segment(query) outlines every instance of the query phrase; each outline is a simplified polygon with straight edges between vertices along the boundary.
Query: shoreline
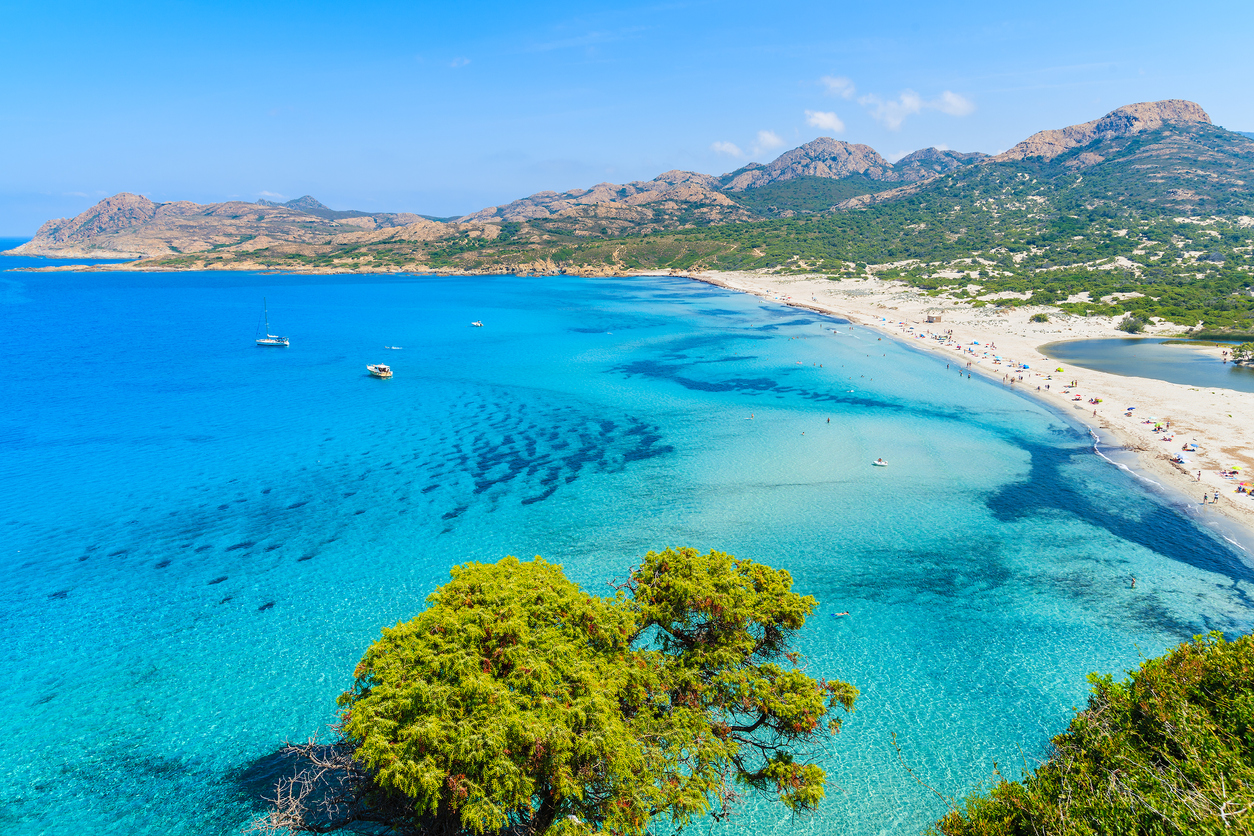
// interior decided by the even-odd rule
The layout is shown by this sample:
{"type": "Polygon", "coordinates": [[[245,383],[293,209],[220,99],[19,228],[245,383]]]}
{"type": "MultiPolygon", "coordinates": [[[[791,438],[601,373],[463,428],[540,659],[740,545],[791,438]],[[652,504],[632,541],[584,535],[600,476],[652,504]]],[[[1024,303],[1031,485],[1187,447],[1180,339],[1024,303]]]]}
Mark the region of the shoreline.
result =
{"type": "Polygon", "coordinates": [[[1147,485],[1160,499],[1236,546],[1254,568],[1254,498],[1234,491],[1242,480],[1220,477],[1219,471],[1235,465],[1254,477],[1254,433],[1242,426],[1239,416],[1254,415],[1254,393],[1186,386],[1148,378],[1128,377],[1065,365],[1046,357],[1038,349],[1052,342],[1099,337],[1127,337],[1106,318],[1075,317],[1044,307],[999,309],[937,299],[905,283],[870,279],[829,279],[821,275],[778,276],[750,273],[706,272],[689,274],[695,280],[821,314],[840,317],[921,350],[949,352],[971,362],[970,370],[1037,399],[1092,437],[1094,452],[1147,485]],[[1155,434],[1146,417],[1170,423],[1170,431],[1155,434]],[[1029,316],[1048,311],[1050,323],[1029,323],[1029,316]],[[1201,504],[1202,491],[1211,496],[1219,490],[1220,502],[1201,504]],[[1197,440],[1198,452],[1182,452],[1183,442],[1197,440]],[[1008,382],[1013,363],[1029,365],[1027,370],[1014,369],[1015,383],[1008,382]],[[1172,464],[1170,456],[1181,451],[1188,464],[1172,464]],[[953,342],[943,343],[933,337],[952,331],[953,342]],[[1122,404],[1137,406],[1128,418],[1122,404]],[[928,312],[942,321],[927,323],[928,312]]]}

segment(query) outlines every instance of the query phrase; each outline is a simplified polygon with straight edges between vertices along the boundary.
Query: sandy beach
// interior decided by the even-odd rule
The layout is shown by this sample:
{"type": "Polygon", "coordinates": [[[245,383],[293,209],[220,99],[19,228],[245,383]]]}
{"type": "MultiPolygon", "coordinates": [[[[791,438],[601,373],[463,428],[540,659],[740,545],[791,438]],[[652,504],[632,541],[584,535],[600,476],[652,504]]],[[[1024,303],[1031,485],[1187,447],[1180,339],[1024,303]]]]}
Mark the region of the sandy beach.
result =
{"type": "MultiPolygon", "coordinates": [[[[753,273],[710,272],[691,275],[695,279],[792,305],[843,317],[924,350],[944,352],[979,373],[1035,396],[1066,412],[1105,441],[1133,453],[1132,472],[1149,481],[1202,522],[1208,521],[1248,549],[1254,542],[1254,498],[1236,490],[1243,480],[1254,482],[1254,433],[1248,418],[1254,414],[1254,393],[1186,386],[1153,379],[1108,374],[1049,360],[1039,347],[1062,340],[1128,336],[1114,327],[1113,318],[1072,316],[1046,307],[998,308],[935,298],[904,283],[871,278],[829,279],[820,275],[777,275],[753,273]],[[1047,312],[1049,322],[1029,322],[1030,316],[1047,312]],[[1219,502],[1202,503],[1203,493],[1212,498],[1218,490],[1219,502]],[[1183,452],[1185,442],[1197,442],[1197,451],[1183,452]],[[1241,469],[1235,478],[1221,475],[1235,467],[1241,469]],[[1171,461],[1178,452],[1186,458],[1186,465],[1171,461]],[[939,322],[927,323],[928,314],[941,316],[939,322]],[[1155,423],[1169,428],[1154,433],[1155,423]]],[[[1216,364],[1221,362],[1219,349],[1200,349],[1213,352],[1216,364]]],[[[1167,334],[1180,331],[1175,326],[1157,329],[1167,334]]]]}

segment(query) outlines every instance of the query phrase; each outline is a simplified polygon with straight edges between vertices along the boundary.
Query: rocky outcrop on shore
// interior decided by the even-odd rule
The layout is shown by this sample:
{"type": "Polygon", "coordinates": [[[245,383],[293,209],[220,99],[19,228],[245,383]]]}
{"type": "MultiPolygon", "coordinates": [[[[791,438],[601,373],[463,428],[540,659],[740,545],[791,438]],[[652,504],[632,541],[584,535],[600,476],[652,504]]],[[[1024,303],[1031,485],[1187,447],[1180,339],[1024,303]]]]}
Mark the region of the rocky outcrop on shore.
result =
{"type": "Polygon", "coordinates": [[[989,159],[993,161],[1003,161],[1036,158],[1052,159],[1070,150],[1101,140],[1117,139],[1160,128],[1165,124],[1211,123],[1210,117],[1198,104],[1185,100],[1164,100],[1155,102],[1131,104],[1121,107],[1096,120],[1060,129],[1040,131],[1007,151],[989,159]]]}

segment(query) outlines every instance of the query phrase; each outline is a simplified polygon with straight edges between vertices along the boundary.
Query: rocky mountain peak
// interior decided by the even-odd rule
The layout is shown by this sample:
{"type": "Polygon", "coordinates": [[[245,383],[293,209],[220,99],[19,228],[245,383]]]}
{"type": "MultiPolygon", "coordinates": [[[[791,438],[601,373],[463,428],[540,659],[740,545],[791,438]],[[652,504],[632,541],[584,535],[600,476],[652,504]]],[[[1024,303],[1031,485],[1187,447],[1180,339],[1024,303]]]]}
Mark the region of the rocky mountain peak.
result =
{"type": "Polygon", "coordinates": [[[783,154],[766,166],[743,170],[727,183],[726,189],[730,191],[742,191],[780,181],[806,176],[838,178],[859,174],[875,179],[896,179],[892,172],[893,167],[870,146],[849,143],[829,137],[821,137],[783,154]]]}
{"type": "Polygon", "coordinates": [[[1157,129],[1168,123],[1199,123],[1212,124],[1209,115],[1196,103],[1185,100],[1164,100],[1125,105],[1096,120],[1064,128],[1041,131],[992,159],[998,161],[1024,159],[1030,157],[1052,159],[1072,149],[1100,140],[1114,139],[1157,129]]]}
{"type": "Polygon", "coordinates": [[[309,195],[304,196],[288,201],[282,205],[295,210],[313,213],[329,211],[333,211],[316,199],[309,195]]]}
{"type": "Polygon", "coordinates": [[[893,164],[893,168],[906,180],[919,179],[909,174],[916,171],[925,176],[931,176],[923,173],[928,172],[938,175],[943,174],[958,168],[976,163],[989,156],[980,152],[961,152],[931,147],[913,152],[893,164]]]}

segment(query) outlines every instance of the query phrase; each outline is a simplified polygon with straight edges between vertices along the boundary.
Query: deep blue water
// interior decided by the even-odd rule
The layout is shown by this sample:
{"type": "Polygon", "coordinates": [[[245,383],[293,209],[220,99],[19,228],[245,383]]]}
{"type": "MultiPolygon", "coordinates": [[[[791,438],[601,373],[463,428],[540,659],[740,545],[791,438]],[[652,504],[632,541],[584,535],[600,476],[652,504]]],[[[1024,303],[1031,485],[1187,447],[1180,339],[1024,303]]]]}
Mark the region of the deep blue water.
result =
{"type": "Polygon", "coordinates": [[[1110,338],[1063,341],[1042,346],[1040,351],[1052,359],[1081,367],[1118,375],[1150,378],[1188,386],[1221,388],[1254,393],[1254,367],[1227,363],[1177,339],[1159,338],[1110,338]]]}
{"type": "Polygon", "coordinates": [[[752,802],[711,833],[873,834],[922,831],[946,806],[906,772],[891,741],[921,780],[952,796],[1041,755],[1085,696],[1089,671],[1119,672],[1201,630],[1249,631],[1251,568],[1223,542],[1092,454],[1088,438],[1058,415],[993,383],[945,369],[946,361],[819,316],[681,279],[318,277],[248,274],[0,273],[4,371],[0,385],[0,566],[4,572],[0,692],[11,722],[0,742],[0,833],[235,834],[256,814],[257,764],[284,741],[324,732],[357,660],[382,627],[414,615],[456,562],[542,554],[596,593],[649,549],[675,545],[720,549],[786,568],[822,604],[800,639],[812,675],[847,679],[863,690],[857,710],[828,751],[829,797],[818,816],[798,822],[776,807],[752,802]],[[290,349],[258,349],[253,342],[264,295],[274,332],[291,337],[290,349]],[[366,363],[391,363],[393,380],[368,378],[366,363]]]}

